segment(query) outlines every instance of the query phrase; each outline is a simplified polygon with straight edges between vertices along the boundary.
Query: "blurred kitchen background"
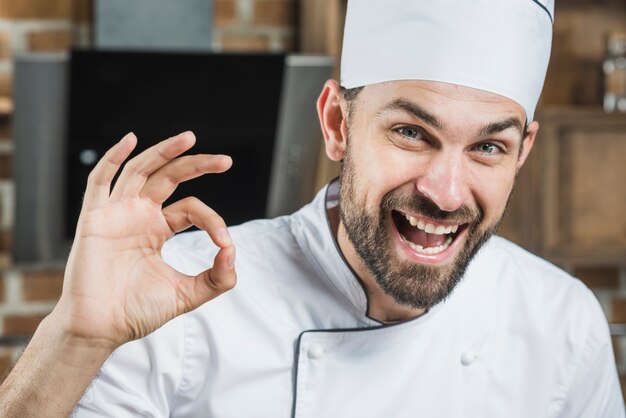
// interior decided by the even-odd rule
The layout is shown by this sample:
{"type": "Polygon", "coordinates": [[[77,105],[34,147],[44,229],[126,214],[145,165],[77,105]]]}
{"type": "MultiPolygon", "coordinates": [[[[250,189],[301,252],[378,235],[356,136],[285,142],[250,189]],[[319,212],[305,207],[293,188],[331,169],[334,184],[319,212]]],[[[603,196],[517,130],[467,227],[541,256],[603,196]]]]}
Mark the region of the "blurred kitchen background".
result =
{"type": "MultiPolygon", "coordinates": [[[[76,180],[101,152],[94,144],[68,143],[67,138],[85,131],[70,120],[80,109],[69,111],[71,103],[89,114],[89,98],[76,96],[75,90],[92,91],[77,75],[91,58],[111,58],[105,52],[149,53],[141,65],[154,65],[171,60],[171,54],[190,63],[199,56],[217,54],[219,61],[198,61],[199,68],[229,68],[232,59],[243,59],[241,66],[257,68],[250,78],[258,84],[276,83],[277,95],[270,110],[268,136],[273,153],[259,154],[258,149],[244,151],[265,163],[254,176],[265,180],[256,190],[262,202],[260,216],[272,216],[310,198],[318,188],[337,174],[337,166],[324,159],[315,120],[314,100],[324,78],[338,72],[331,59],[303,54],[318,54],[339,59],[345,0],[188,0],[184,1],[42,0],[0,0],[0,372],[8,370],[41,319],[52,309],[61,291],[67,239],[72,223],[68,207],[76,197],[58,197],[75,187],[66,182],[76,180]],[[125,32],[128,26],[151,25],[163,24],[163,31],[125,32]],[[47,97],[32,96],[31,92],[48,91],[47,97]],[[66,167],[50,164],[67,158],[66,167]],[[62,183],[54,181],[56,175],[69,177],[62,183]],[[274,78],[260,78],[275,68],[274,78]],[[307,136],[293,143],[297,131],[307,136]],[[175,12],[164,13],[175,2],[175,12]],[[185,36],[176,35],[184,25],[185,36]]],[[[626,64],[626,0],[557,0],[552,59],[537,114],[541,127],[536,146],[521,174],[501,234],[564,268],[584,281],[596,293],[610,322],[622,385],[626,384],[626,274],[626,64]]],[[[166,83],[175,86],[186,78],[183,71],[166,83]]],[[[106,114],[106,103],[100,103],[97,114],[106,114]]],[[[105,120],[89,121],[96,130],[105,120]]],[[[231,220],[232,224],[246,219],[247,214],[231,220]]],[[[172,90],[161,84],[164,97],[172,90]]],[[[162,132],[155,140],[175,132],[162,132]]]]}

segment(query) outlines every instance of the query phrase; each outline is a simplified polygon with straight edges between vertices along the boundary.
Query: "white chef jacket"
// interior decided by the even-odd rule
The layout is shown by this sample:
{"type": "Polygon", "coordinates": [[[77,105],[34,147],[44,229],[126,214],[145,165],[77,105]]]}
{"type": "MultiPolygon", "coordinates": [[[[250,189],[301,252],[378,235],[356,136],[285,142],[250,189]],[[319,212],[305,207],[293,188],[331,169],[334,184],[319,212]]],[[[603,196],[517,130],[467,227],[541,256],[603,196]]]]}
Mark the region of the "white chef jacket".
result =
{"type": "MultiPolygon", "coordinates": [[[[449,298],[416,319],[386,326],[368,317],[366,293],[338,249],[327,220],[325,203],[335,202],[337,184],[322,190],[313,202],[291,216],[255,221],[230,229],[237,249],[238,284],[233,290],[172,321],[145,338],[121,346],[107,361],[75,410],[76,417],[218,417],[222,418],[425,417],[492,417],[496,418],[580,417],[624,418],[624,408],[607,323],[598,301],[580,281],[502,238],[493,237],[472,261],[463,279],[449,298]]],[[[206,233],[199,231],[177,235],[164,246],[163,258],[181,272],[194,275],[210,267],[216,250],[206,233]]]]}

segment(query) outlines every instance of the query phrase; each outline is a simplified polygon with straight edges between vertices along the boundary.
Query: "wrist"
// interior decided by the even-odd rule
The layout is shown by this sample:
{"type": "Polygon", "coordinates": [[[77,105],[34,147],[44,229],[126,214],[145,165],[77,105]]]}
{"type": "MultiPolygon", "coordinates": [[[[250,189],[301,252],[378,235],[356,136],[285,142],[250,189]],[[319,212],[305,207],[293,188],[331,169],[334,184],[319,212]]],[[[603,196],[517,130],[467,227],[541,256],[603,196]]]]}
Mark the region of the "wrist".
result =
{"type": "Polygon", "coordinates": [[[68,416],[113,350],[111,346],[95,340],[81,338],[74,335],[63,320],[63,315],[56,309],[42,321],[14,368],[0,387],[0,416],[28,416],[55,417],[68,416]]]}
{"type": "Polygon", "coordinates": [[[86,334],[81,331],[79,327],[74,326],[70,317],[62,312],[58,306],[47,316],[46,316],[39,326],[36,333],[42,333],[42,338],[48,341],[50,348],[54,348],[60,356],[59,360],[65,363],[76,363],[76,366],[84,367],[85,363],[92,364],[99,368],[102,364],[119,345],[109,339],[86,334]]]}

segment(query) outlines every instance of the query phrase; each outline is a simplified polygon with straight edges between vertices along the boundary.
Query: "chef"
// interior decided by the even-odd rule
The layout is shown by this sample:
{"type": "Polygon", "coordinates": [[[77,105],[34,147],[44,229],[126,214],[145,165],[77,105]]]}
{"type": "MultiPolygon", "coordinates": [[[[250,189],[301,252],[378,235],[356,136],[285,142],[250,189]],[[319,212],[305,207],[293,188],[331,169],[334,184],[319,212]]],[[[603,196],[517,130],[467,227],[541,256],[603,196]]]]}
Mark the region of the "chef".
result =
{"type": "Polygon", "coordinates": [[[518,172],[532,148],[539,126],[532,118],[547,70],[554,8],[551,0],[397,0],[375,1],[351,0],[348,4],[340,83],[330,80],[324,85],[317,106],[328,158],[341,162],[341,176],[322,189],[311,203],[291,216],[256,221],[226,229],[219,215],[192,197],[162,209],[161,205],[179,183],[202,174],[223,172],[232,164],[228,156],[178,156],[194,145],[193,133],[184,133],[161,143],[129,161],[112,190],[109,183],[138,140],[130,133],[111,149],[91,174],[60,302],[41,326],[0,392],[0,410],[7,416],[62,416],[74,411],[76,417],[448,417],[624,417],[624,410],[607,323],[597,300],[579,280],[494,234],[503,215],[518,172]],[[172,236],[194,223],[202,230],[172,236]]]}

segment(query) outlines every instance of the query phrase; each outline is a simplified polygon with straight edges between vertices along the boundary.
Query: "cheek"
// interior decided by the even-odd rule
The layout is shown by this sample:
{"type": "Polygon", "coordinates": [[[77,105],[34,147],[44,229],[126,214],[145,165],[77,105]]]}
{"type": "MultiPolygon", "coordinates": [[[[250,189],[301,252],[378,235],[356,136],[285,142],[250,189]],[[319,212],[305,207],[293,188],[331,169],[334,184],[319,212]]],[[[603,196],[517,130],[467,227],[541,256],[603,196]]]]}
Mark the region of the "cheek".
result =
{"type": "Polygon", "coordinates": [[[475,195],[478,201],[478,204],[484,212],[485,221],[490,223],[501,217],[504,211],[514,184],[515,175],[508,172],[492,172],[487,175],[482,175],[479,180],[475,182],[475,195]]]}
{"type": "Polygon", "coordinates": [[[391,191],[399,189],[403,189],[405,194],[409,195],[415,192],[415,180],[419,175],[419,167],[423,167],[411,153],[403,152],[392,146],[383,143],[383,145],[373,146],[365,154],[364,152],[359,163],[360,179],[361,185],[367,199],[368,204],[378,207],[383,197],[391,191]]]}
{"type": "Polygon", "coordinates": [[[397,175],[397,170],[394,170],[394,164],[393,157],[385,145],[371,136],[364,135],[360,136],[352,135],[349,144],[349,155],[350,163],[353,169],[354,179],[357,186],[363,194],[361,198],[367,195],[375,195],[387,184],[391,182],[393,177],[397,175]]]}

